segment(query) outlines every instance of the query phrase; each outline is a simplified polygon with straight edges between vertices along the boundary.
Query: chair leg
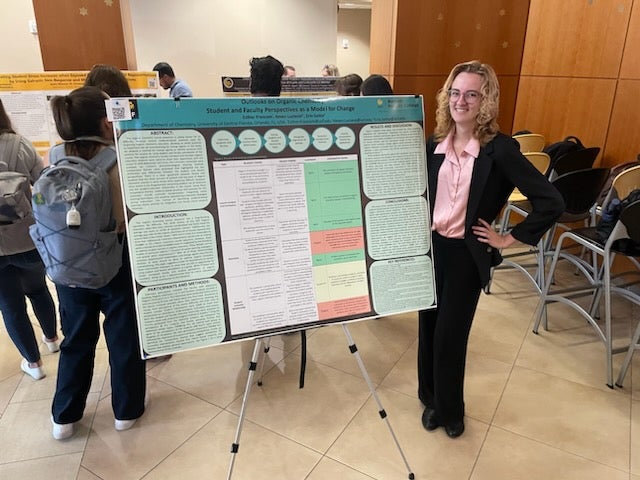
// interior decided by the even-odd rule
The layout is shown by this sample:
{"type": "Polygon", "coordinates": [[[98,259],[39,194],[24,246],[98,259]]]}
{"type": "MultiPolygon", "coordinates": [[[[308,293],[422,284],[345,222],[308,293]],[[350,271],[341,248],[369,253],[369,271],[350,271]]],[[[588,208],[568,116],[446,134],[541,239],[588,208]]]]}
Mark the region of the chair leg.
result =
{"type": "Polygon", "coordinates": [[[606,251],[602,262],[605,268],[604,273],[605,315],[605,336],[607,379],[607,386],[613,389],[612,341],[611,308],[611,287],[610,266],[608,250],[606,251]]]}
{"type": "MultiPolygon", "coordinates": [[[[499,231],[502,236],[506,232],[509,220],[510,220],[510,213],[511,211],[508,205],[504,211],[500,223],[499,231]]],[[[484,289],[485,294],[490,294],[491,292],[490,290],[495,269],[491,267],[490,273],[490,277],[488,282],[484,289]]]]}
{"type": "Polygon", "coordinates": [[[620,371],[617,379],[615,385],[622,388],[624,379],[626,375],[628,368],[630,364],[635,350],[640,348],[640,323],[639,323],[633,336],[632,341],[627,352],[620,371]]]}
{"type": "Polygon", "coordinates": [[[553,257],[548,275],[546,277],[546,281],[541,293],[540,300],[537,308],[535,317],[536,319],[534,324],[533,333],[538,334],[540,323],[543,322],[543,327],[546,331],[548,329],[547,318],[547,309],[546,302],[549,292],[556,266],[557,265],[562,245],[562,239],[560,239],[557,246],[553,257]]]}

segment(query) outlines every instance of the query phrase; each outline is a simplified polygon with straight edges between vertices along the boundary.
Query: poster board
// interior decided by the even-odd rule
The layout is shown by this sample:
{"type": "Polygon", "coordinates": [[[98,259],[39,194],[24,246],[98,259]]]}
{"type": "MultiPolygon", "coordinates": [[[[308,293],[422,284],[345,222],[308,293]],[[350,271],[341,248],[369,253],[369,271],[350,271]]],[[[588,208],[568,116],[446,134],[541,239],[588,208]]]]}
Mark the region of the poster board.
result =
{"type": "MultiPolygon", "coordinates": [[[[65,72],[24,73],[0,74],[0,97],[16,132],[30,140],[40,155],[44,157],[47,151],[53,146],[61,141],[57,133],[50,108],[49,101],[53,96],[66,94],[75,89],[83,86],[88,71],[69,71],[65,72]]],[[[157,72],[123,71],[128,81],[134,97],[157,97],[159,86],[157,72]]]]}
{"type": "Polygon", "coordinates": [[[432,268],[422,97],[399,96],[391,97],[275,97],[220,99],[143,99],[110,103],[119,121],[114,122],[124,200],[142,354],[147,357],[338,322],[358,320],[434,307],[436,302],[432,268]]]}

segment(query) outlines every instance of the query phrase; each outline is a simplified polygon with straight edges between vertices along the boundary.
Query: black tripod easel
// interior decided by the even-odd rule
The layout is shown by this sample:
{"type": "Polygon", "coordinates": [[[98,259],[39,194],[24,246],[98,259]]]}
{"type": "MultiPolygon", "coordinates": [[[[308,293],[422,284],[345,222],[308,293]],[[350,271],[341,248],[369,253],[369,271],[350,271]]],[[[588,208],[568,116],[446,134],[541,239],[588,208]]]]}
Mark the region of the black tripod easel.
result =
{"type": "MultiPolygon", "coordinates": [[[[378,406],[378,413],[380,418],[384,420],[388,428],[408,472],[408,479],[413,480],[415,477],[409,465],[405,455],[390,423],[386,412],[376,392],[370,377],[362,360],[355,343],[346,324],[343,322],[342,327],[348,343],[349,352],[354,355],[357,362],[370,391],[378,406]]],[[[249,372],[244,392],[243,399],[234,441],[231,447],[231,460],[228,472],[227,480],[231,480],[236,455],[239,450],[239,443],[247,405],[248,399],[257,365],[261,347],[263,342],[263,338],[256,338],[252,358],[249,364],[249,372]]],[[[268,353],[269,347],[269,338],[267,338],[264,351],[268,353]]],[[[259,383],[261,384],[262,374],[259,383]]]]}

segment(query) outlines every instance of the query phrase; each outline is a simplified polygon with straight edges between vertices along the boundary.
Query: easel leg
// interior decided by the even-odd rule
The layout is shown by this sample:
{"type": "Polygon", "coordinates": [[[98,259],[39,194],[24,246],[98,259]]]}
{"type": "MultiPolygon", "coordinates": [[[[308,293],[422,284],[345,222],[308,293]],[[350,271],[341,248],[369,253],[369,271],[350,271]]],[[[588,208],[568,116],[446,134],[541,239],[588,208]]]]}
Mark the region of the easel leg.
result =
{"type": "Polygon", "coordinates": [[[264,348],[263,350],[264,354],[261,362],[260,363],[260,371],[257,383],[258,386],[262,386],[263,381],[263,377],[264,367],[266,361],[267,355],[270,350],[270,345],[271,337],[266,337],[265,341],[264,342],[264,348]]]}
{"type": "Polygon", "coordinates": [[[342,323],[342,327],[348,342],[350,352],[354,355],[365,380],[367,382],[369,389],[379,408],[379,415],[385,422],[403,460],[407,470],[409,472],[408,477],[411,480],[415,478],[414,473],[412,473],[411,469],[400,445],[388,419],[387,414],[383,407],[362,360],[354,341],[346,324],[342,323]]]}
{"type": "Polygon", "coordinates": [[[262,342],[260,338],[256,338],[252,358],[249,367],[249,372],[245,389],[239,418],[234,442],[231,447],[231,454],[232,454],[228,472],[227,480],[230,480],[232,475],[236,454],[239,449],[239,441],[245,414],[246,407],[254,375],[256,370],[258,357],[260,352],[260,348],[262,342]]]}

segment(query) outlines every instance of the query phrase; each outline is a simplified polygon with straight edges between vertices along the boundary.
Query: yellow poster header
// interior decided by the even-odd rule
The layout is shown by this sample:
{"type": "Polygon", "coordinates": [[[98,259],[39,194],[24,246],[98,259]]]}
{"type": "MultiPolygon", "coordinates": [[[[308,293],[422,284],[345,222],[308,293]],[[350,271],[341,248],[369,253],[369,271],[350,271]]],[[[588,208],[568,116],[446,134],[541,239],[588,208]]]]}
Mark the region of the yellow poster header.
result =
{"type": "MultiPolygon", "coordinates": [[[[51,91],[60,90],[69,91],[83,86],[88,71],[74,71],[72,72],[17,73],[13,74],[0,74],[0,92],[23,91],[51,91]]],[[[158,85],[157,76],[157,72],[145,72],[123,71],[124,74],[127,79],[132,90],[149,89],[156,89],[158,85]]]]}

